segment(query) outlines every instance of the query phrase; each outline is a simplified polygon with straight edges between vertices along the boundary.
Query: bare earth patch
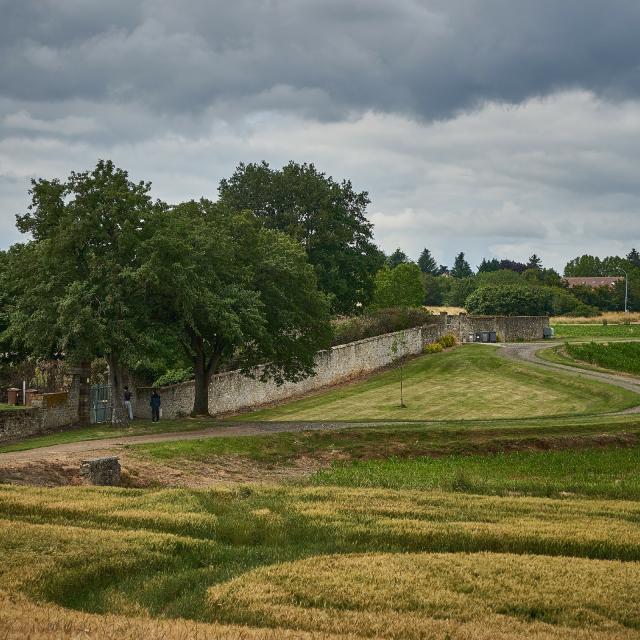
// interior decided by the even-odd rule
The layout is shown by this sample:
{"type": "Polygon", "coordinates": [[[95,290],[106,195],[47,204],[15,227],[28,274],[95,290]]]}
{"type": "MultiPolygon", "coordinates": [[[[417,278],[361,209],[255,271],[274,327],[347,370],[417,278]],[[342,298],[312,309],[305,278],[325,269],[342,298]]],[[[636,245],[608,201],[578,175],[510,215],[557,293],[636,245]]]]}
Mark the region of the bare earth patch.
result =
{"type": "MultiPolygon", "coordinates": [[[[90,457],[99,457],[105,455],[118,455],[122,469],[122,485],[131,488],[156,486],[205,488],[226,482],[278,481],[301,478],[327,466],[335,456],[322,456],[318,458],[300,456],[287,465],[266,465],[238,456],[225,456],[213,457],[205,462],[182,460],[167,464],[132,455],[125,450],[109,450],[93,451],[90,457]]],[[[0,467],[0,483],[41,486],[84,485],[79,473],[80,463],[88,456],[75,454],[62,457],[10,463],[0,467]]]]}

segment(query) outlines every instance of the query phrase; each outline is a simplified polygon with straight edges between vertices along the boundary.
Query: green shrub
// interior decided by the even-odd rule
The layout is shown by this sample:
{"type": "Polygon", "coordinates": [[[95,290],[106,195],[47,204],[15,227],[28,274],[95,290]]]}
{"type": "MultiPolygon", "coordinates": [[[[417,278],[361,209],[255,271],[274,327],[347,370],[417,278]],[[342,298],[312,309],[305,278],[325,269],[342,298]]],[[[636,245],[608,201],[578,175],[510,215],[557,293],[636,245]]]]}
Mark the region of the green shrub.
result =
{"type": "Polygon", "coordinates": [[[508,316],[527,315],[533,316],[538,315],[549,315],[553,309],[553,295],[549,288],[544,287],[520,285],[501,285],[499,286],[485,286],[478,289],[467,298],[465,306],[469,314],[484,315],[504,315],[508,316]]]}
{"type": "Polygon", "coordinates": [[[194,374],[192,369],[171,369],[173,370],[168,370],[154,381],[152,386],[159,387],[181,383],[192,379],[194,374]]]}
{"type": "Polygon", "coordinates": [[[420,326],[433,322],[433,315],[423,308],[416,308],[406,307],[404,308],[392,308],[377,310],[365,315],[335,320],[332,324],[334,337],[332,342],[334,346],[406,329],[420,326]]]}
{"type": "Polygon", "coordinates": [[[448,348],[452,347],[456,345],[456,339],[454,335],[450,334],[446,334],[441,336],[437,342],[442,345],[443,348],[448,348]]]}
{"type": "Polygon", "coordinates": [[[583,303],[579,303],[570,313],[566,313],[565,316],[570,317],[594,317],[602,315],[601,311],[595,307],[583,303]]]}
{"type": "Polygon", "coordinates": [[[443,345],[439,342],[435,342],[433,343],[427,344],[424,349],[424,353],[429,354],[442,352],[444,349],[443,345]]]}

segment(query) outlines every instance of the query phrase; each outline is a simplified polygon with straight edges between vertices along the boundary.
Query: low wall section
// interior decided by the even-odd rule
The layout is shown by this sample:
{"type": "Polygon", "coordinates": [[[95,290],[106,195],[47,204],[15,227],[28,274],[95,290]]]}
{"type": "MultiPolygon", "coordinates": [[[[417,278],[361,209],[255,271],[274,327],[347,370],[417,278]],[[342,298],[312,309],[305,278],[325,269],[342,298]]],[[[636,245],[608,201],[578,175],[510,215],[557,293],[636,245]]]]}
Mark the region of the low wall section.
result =
{"type": "Polygon", "coordinates": [[[464,314],[456,316],[447,316],[444,321],[448,330],[455,334],[461,342],[473,342],[476,332],[495,331],[499,342],[528,341],[543,339],[544,328],[549,326],[549,318],[545,316],[471,316],[464,314]]]}
{"type": "Polygon", "coordinates": [[[31,394],[31,406],[0,411],[0,442],[24,439],[30,436],[39,435],[57,431],[81,422],[80,380],[75,375],[68,391],[31,394]]]}

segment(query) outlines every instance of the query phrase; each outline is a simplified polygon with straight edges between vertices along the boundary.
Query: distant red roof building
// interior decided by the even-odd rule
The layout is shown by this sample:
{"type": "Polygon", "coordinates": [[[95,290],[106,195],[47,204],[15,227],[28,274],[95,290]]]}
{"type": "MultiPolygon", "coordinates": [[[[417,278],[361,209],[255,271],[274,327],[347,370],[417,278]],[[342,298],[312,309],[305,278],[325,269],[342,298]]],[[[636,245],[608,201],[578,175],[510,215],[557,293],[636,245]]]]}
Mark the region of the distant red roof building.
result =
{"type": "Polygon", "coordinates": [[[590,287],[594,289],[602,287],[606,287],[613,288],[617,283],[625,279],[621,276],[608,276],[604,277],[567,277],[563,279],[567,284],[569,288],[580,286],[590,287]]]}

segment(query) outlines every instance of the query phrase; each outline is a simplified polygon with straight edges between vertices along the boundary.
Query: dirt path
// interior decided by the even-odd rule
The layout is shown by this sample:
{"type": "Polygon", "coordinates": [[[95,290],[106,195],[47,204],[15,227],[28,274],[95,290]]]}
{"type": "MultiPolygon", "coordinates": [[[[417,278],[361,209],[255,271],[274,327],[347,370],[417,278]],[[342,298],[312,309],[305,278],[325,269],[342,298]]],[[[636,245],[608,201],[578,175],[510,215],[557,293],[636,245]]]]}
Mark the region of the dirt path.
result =
{"type": "MultiPolygon", "coordinates": [[[[519,343],[517,344],[503,344],[500,350],[500,354],[505,357],[526,362],[534,365],[557,370],[576,376],[590,378],[640,393],[640,379],[636,379],[626,376],[589,370],[547,361],[537,356],[537,352],[543,349],[552,348],[557,345],[553,344],[531,343],[519,343]]],[[[625,410],[620,413],[640,413],[640,406],[625,410]]]]}
{"type": "Polygon", "coordinates": [[[195,431],[161,433],[133,436],[119,436],[114,438],[90,440],[55,445],[22,451],[0,453],[0,465],[70,456],[77,458],[78,456],[91,457],[110,451],[121,450],[127,445],[207,438],[220,438],[242,436],[264,435],[273,433],[339,429],[352,427],[383,426],[387,424],[397,425],[397,422],[389,423],[380,422],[370,423],[355,423],[333,422],[311,423],[264,422],[262,423],[248,423],[232,424],[195,431]]]}

